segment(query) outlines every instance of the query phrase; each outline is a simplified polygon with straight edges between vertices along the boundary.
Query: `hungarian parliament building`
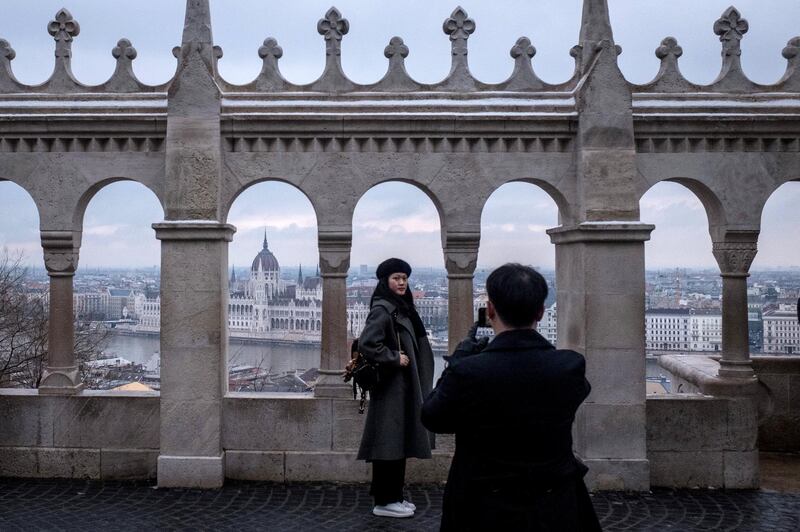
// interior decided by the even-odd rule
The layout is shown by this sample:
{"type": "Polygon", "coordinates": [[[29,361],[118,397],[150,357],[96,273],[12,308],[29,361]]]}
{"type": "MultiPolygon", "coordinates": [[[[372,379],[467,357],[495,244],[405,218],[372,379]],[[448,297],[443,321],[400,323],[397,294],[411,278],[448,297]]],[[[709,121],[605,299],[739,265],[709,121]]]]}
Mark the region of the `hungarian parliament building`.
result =
{"type": "MultiPolygon", "coordinates": [[[[266,233],[262,248],[252,261],[248,279],[237,279],[236,274],[232,271],[229,283],[228,324],[231,337],[243,339],[259,339],[282,342],[319,344],[321,335],[322,305],[322,280],[318,272],[312,276],[303,276],[301,267],[296,281],[282,280],[279,262],[268,246],[266,233]]],[[[134,302],[134,313],[138,319],[137,332],[156,332],[160,330],[160,297],[151,298],[141,297],[134,302]]],[[[369,301],[347,299],[348,333],[355,338],[359,335],[369,312],[369,301]]]]}

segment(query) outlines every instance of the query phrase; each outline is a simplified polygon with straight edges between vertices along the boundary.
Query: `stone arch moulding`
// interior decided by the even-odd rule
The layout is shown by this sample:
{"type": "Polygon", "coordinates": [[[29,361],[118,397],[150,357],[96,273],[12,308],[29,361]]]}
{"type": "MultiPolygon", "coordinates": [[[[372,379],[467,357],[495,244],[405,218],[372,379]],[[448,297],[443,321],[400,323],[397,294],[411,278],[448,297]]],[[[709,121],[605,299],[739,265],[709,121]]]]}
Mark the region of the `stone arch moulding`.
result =
{"type": "Polygon", "coordinates": [[[453,217],[448,215],[448,208],[449,204],[443,204],[440,198],[442,194],[438,194],[427,185],[413,179],[405,178],[388,178],[373,183],[355,198],[355,202],[350,213],[351,224],[357,206],[368,192],[375,188],[388,183],[400,183],[407,184],[422,192],[429,198],[437,212],[439,224],[439,228],[443,249],[446,247],[446,235],[448,226],[448,220],[453,217]]]}
{"type": "Polygon", "coordinates": [[[271,182],[279,183],[287,185],[301,193],[308,202],[312,209],[318,226],[320,225],[320,210],[315,199],[314,195],[309,193],[303,186],[289,179],[274,177],[267,177],[249,181],[230,193],[222,202],[223,211],[221,213],[221,219],[222,223],[227,223],[228,218],[231,209],[238,198],[249,189],[259,184],[271,182]]]}
{"type": "Polygon", "coordinates": [[[45,208],[44,210],[35,196],[24,184],[12,179],[5,178],[0,176],[0,186],[3,183],[12,183],[17,186],[24,191],[30,200],[36,208],[37,212],[37,219],[41,228],[42,222],[42,213],[47,211],[45,208]]]}
{"type": "Polygon", "coordinates": [[[800,177],[787,177],[789,178],[777,179],[776,180],[773,188],[769,190],[758,207],[757,218],[760,222],[763,218],[765,208],[770,199],[777,194],[780,189],[789,183],[800,183],[800,177]]]}
{"type": "Polygon", "coordinates": [[[556,186],[549,181],[537,178],[517,178],[504,182],[490,192],[489,196],[486,197],[481,208],[482,213],[487,202],[495,192],[507,184],[512,183],[526,183],[535,186],[545,192],[556,205],[558,213],[558,221],[559,225],[565,225],[573,220],[569,201],[564,193],[556,186]]]}
{"type": "Polygon", "coordinates": [[[694,194],[704,207],[709,228],[709,232],[713,238],[715,233],[715,229],[724,227],[727,222],[726,212],[723,204],[718,195],[707,185],[701,181],[695,178],[683,177],[669,177],[652,183],[645,189],[641,191],[638,197],[639,202],[646,193],[661,182],[673,182],[681,185],[694,194]]]}
{"type": "Polygon", "coordinates": [[[138,183],[151,192],[156,198],[163,211],[165,211],[165,203],[160,191],[152,185],[142,180],[124,177],[113,177],[100,180],[94,183],[81,194],[73,210],[73,216],[72,220],[73,226],[72,230],[82,231],[84,218],[86,209],[91,201],[99,191],[111,184],[124,181],[138,183]]]}

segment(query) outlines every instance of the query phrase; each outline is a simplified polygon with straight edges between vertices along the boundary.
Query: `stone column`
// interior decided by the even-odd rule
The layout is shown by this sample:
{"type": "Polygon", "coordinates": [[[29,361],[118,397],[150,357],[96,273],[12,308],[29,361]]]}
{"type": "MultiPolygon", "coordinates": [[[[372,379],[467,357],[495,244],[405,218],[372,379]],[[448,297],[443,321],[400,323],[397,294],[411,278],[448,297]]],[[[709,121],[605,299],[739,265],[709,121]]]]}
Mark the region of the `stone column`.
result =
{"type": "Polygon", "coordinates": [[[80,237],[71,231],[40,231],[46,268],[50,279],[49,296],[48,355],[41,382],[38,390],[39,394],[76,394],[83,388],[74,352],[73,278],[78,264],[80,237]]]}
{"type": "Polygon", "coordinates": [[[221,441],[223,397],[227,390],[227,251],[235,229],[232,225],[210,222],[169,221],[152,225],[161,244],[161,350],[160,455],[158,459],[158,486],[163,487],[183,487],[212,488],[222,486],[224,479],[224,454],[221,441]]]}
{"type": "Polygon", "coordinates": [[[326,230],[319,228],[320,270],[323,286],[320,375],[315,390],[315,397],[334,397],[343,398],[352,397],[352,388],[343,382],[343,370],[350,356],[348,341],[346,299],[346,280],[350,264],[350,254],[352,242],[352,233],[348,230],[326,230]]]}
{"type": "Polygon", "coordinates": [[[448,352],[454,351],[455,347],[464,337],[474,322],[473,299],[473,286],[474,272],[476,267],[480,237],[480,232],[447,232],[445,236],[445,265],[447,270],[449,291],[448,306],[448,352]]]}
{"type": "Polygon", "coordinates": [[[560,348],[573,349],[586,355],[587,376],[592,386],[592,392],[577,414],[575,426],[575,450],[591,469],[587,481],[596,489],[649,490],[649,463],[646,452],[645,377],[645,307],[644,244],[655,226],[633,222],[588,222],[569,227],[559,227],[548,231],[556,248],[558,327],[558,344],[560,348]]]}
{"type": "Polygon", "coordinates": [[[727,233],[725,240],[713,242],[713,253],[719,265],[723,282],[722,309],[722,358],[720,362],[719,376],[725,378],[754,379],[754,374],[750,358],[749,346],[747,296],[747,281],[749,270],[757,251],[757,231],[742,233],[727,233]]]}

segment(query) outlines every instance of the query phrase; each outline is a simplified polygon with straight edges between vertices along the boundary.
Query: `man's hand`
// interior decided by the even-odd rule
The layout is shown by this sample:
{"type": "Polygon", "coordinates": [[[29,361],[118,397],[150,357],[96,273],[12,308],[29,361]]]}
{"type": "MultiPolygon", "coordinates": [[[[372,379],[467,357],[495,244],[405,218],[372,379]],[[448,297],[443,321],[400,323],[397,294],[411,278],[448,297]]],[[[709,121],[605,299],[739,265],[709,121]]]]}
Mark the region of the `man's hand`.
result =
{"type": "Polygon", "coordinates": [[[476,335],[478,327],[478,322],[475,322],[468,332],[467,337],[458,344],[455,351],[452,356],[454,358],[476,354],[481,352],[485,348],[488,343],[489,339],[487,336],[480,339],[476,339],[476,335]]]}
{"type": "Polygon", "coordinates": [[[410,364],[410,360],[408,356],[402,351],[400,351],[400,365],[401,367],[405,367],[409,365],[410,364]]]}

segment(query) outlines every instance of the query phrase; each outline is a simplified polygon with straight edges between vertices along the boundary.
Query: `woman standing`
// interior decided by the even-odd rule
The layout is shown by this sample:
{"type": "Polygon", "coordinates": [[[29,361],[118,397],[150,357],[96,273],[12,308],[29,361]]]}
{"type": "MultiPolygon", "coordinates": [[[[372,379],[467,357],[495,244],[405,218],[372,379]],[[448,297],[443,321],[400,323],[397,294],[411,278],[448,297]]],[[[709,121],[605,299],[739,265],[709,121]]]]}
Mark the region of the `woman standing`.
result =
{"type": "Polygon", "coordinates": [[[377,387],[372,391],[358,458],[372,463],[372,483],[370,492],[375,501],[373,515],[389,517],[412,517],[416,506],[404,499],[403,491],[406,461],[408,457],[430,459],[433,437],[421,424],[421,404],[431,390],[433,377],[433,356],[424,326],[415,308],[408,282],[412,269],[409,264],[401,259],[391,258],[380,264],[375,272],[379,282],[372,296],[369,314],[359,341],[360,352],[368,359],[380,364],[380,381],[377,387]]]}

